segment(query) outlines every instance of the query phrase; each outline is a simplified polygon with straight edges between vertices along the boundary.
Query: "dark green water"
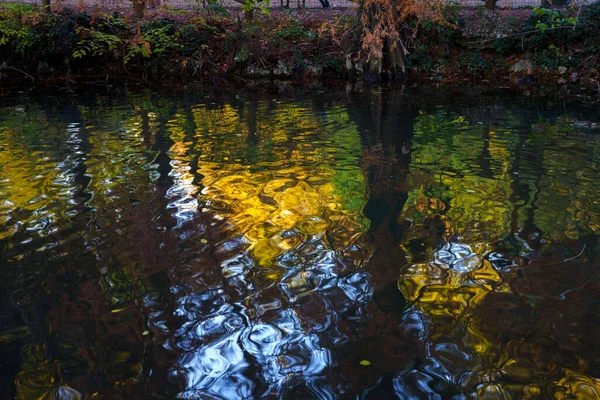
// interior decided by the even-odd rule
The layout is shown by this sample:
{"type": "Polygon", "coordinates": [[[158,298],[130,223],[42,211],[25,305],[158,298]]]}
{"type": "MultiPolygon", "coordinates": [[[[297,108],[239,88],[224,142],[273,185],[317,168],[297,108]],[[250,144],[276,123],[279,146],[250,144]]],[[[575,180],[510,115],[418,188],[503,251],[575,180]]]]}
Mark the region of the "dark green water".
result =
{"type": "Polygon", "coordinates": [[[554,96],[530,97],[521,94],[468,92],[434,89],[413,93],[384,89],[353,89],[345,91],[281,91],[272,95],[241,91],[228,95],[205,95],[177,92],[5,95],[0,103],[0,397],[26,399],[175,399],[247,399],[251,398],[320,399],[456,399],[469,398],[592,399],[600,397],[600,255],[600,128],[599,107],[554,96]]]}

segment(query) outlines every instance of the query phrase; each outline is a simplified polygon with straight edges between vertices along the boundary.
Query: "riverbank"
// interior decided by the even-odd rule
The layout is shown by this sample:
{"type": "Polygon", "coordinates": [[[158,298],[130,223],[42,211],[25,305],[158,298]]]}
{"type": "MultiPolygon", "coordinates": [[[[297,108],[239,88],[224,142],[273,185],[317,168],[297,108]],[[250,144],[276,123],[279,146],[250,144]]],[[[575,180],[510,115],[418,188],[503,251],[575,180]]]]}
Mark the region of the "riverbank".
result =
{"type": "MultiPolygon", "coordinates": [[[[27,5],[3,4],[0,8],[0,52],[2,81],[31,80],[38,82],[68,81],[73,83],[158,82],[209,83],[230,81],[247,82],[254,79],[283,79],[294,80],[327,79],[354,80],[362,78],[367,59],[358,52],[360,33],[354,10],[292,11],[273,11],[270,16],[258,14],[254,22],[246,21],[235,12],[222,9],[213,12],[167,9],[150,10],[142,20],[136,20],[131,12],[109,12],[62,9],[47,15],[38,8],[27,5]]],[[[599,85],[600,57],[600,3],[582,9],[566,10],[501,10],[496,13],[448,8],[445,12],[449,26],[423,22],[417,27],[417,35],[408,42],[404,79],[415,81],[459,82],[464,81],[522,83],[584,84],[599,85]]],[[[393,77],[385,70],[376,79],[387,80],[393,77]]]]}

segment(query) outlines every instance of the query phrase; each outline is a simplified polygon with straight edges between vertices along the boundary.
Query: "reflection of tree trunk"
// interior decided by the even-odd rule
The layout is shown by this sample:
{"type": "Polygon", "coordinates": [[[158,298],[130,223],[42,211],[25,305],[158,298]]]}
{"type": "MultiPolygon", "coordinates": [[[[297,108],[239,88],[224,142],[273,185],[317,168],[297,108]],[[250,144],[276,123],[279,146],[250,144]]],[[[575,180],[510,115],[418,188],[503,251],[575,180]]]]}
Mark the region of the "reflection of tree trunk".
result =
{"type": "MultiPolygon", "coordinates": [[[[400,270],[406,259],[405,253],[399,245],[402,241],[403,227],[396,221],[408,198],[408,188],[406,178],[411,158],[404,145],[412,140],[414,119],[418,112],[406,104],[400,91],[383,93],[377,93],[350,97],[347,109],[351,120],[355,123],[360,133],[363,145],[363,157],[361,162],[368,188],[369,196],[363,212],[370,221],[369,231],[364,236],[365,248],[369,248],[372,255],[364,269],[370,276],[373,289],[373,299],[368,305],[372,317],[365,325],[364,332],[379,332],[374,335],[366,335],[361,341],[351,344],[345,351],[391,369],[400,368],[411,363],[418,351],[389,351],[393,348],[407,348],[404,339],[392,328],[382,333],[382,326],[395,327],[399,326],[407,302],[396,285],[400,270]],[[381,156],[375,161],[376,165],[372,165],[368,153],[377,153],[381,156]]],[[[362,373],[351,370],[347,373],[356,375],[362,373]]],[[[367,377],[363,376],[358,380],[367,382],[367,377]]],[[[367,385],[371,387],[377,386],[374,381],[367,385]]]]}
{"type": "Polygon", "coordinates": [[[410,162],[410,155],[406,146],[412,139],[414,118],[417,114],[416,110],[408,108],[400,91],[391,98],[384,98],[381,93],[372,94],[366,98],[351,98],[353,100],[369,102],[370,108],[363,104],[353,104],[348,108],[351,118],[357,125],[366,147],[365,151],[375,147],[381,148],[384,160],[379,160],[379,166],[370,166],[368,160],[363,159],[363,167],[366,171],[370,195],[363,213],[371,220],[370,235],[377,248],[386,248],[386,258],[398,256],[398,241],[401,234],[400,229],[396,222],[399,214],[402,210],[408,197],[408,186],[405,181],[410,162]],[[386,174],[380,173],[375,169],[382,167],[386,169],[386,174]]]}
{"type": "Polygon", "coordinates": [[[382,104],[382,97],[380,93],[377,94],[372,95],[371,106],[371,111],[372,123],[373,127],[372,130],[376,135],[377,138],[381,138],[382,131],[381,133],[383,113],[382,104]]]}
{"type": "MultiPolygon", "coordinates": [[[[157,170],[161,176],[158,181],[158,185],[167,188],[173,184],[173,180],[169,175],[172,169],[171,164],[171,159],[168,154],[168,151],[172,144],[171,141],[166,134],[166,129],[168,122],[169,116],[173,116],[174,112],[168,112],[165,110],[158,115],[162,116],[159,121],[159,127],[156,133],[156,139],[153,147],[160,152],[156,159],[158,166],[157,170]]],[[[142,129],[149,129],[149,122],[147,112],[144,112],[142,116],[142,129]]]]}
{"type": "Polygon", "coordinates": [[[495,9],[495,5],[497,0],[485,0],[485,8],[489,10],[493,10],[495,9]]]}
{"type": "Polygon", "coordinates": [[[483,138],[483,148],[481,153],[479,157],[479,161],[480,169],[479,176],[487,178],[493,178],[493,173],[491,167],[491,157],[489,149],[490,141],[491,137],[490,134],[491,130],[491,126],[488,125],[484,130],[482,140],[483,138]]]}
{"type": "Polygon", "coordinates": [[[257,100],[252,96],[248,105],[248,115],[247,119],[248,129],[248,141],[254,144],[258,143],[257,130],[257,100]]]}
{"type": "Polygon", "coordinates": [[[514,233],[521,231],[525,235],[531,232],[539,232],[540,230],[535,224],[535,217],[536,205],[539,193],[540,181],[544,174],[543,163],[544,155],[543,151],[528,152],[523,158],[522,151],[527,148],[523,146],[525,138],[522,133],[517,136],[517,142],[515,146],[509,146],[509,148],[514,148],[512,169],[513,173],[513,180],[511,185],[513,192],[509,200],[513,204],[523,203],[523,206],[514,206],[511,215],[511,231],[514,233]],[[519,222],[519,216],[524,214],[520,210],[521,207],[526,207],[526,220],[519,222]],[[535,177],[532,182],[529,180],[522,180],[522,177],[535,177]]]}
{"type": "MultiPolygon", "coordinates": [[[[194,115],[192,111],[192,107],[187,105],[183,105],[184,108],[185,122],[184,128],[186,136],[194,137],[200,132],[197,132],[198,128],[194,119],[194,115]]],[[[199,157],[195,156],[190,164],[191,170],[190,170],[193,175],[193,183],[198,189],[199,192],[203,188],[202,181],[204,176],[198,172],[199,157]]]]}

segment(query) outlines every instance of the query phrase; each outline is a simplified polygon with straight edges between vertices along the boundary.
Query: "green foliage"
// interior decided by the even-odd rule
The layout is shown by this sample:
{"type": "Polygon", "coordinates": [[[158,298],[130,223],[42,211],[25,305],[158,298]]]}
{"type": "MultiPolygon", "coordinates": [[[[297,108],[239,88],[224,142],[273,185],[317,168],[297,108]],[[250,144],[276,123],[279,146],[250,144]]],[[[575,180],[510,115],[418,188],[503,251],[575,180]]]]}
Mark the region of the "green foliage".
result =
{"type": "Polygon", "coordinates": [[[340,57],[334,57],[330,55],[324,54],[326,55],[317,54],[313,57],[313,61],[315,65],[331,70],[341,70],[342,66],[343,66],[342,61],[340,57]]]}
{"type": "Polygon", "coordinates": [[[86,57],[98,57],[103,56],[106,54],[113,54],[116,58],[117,54],[117,50],[122,44],[122,40],[114,35],[105,33],[95,30],[91,30],[81,27],[76,30],[78,35],[83,38],[77,45],[77,48],[73,51],[72,56],[75,59],[80,59],[86,57]]]}
{"type": "Polygon", "coordinates": [[[245,0],[243,4],[242,5],[242,10],[245,11],[249,11],[253,10],[257,8],[258,9],[263,13],[267,15],[270,15],[270,10],[269,6],[270,4],[270,0],[245,0]]]}
{"type": "Polygon", "coordinates": [[[434,58],[427,54],[427,48],[424,46],[418,46],[413,53],[411,53],[408,59],[408,67],[428,72],[432,71],[434,67],[435,63],[434,58]]]}
{"type": "Polygon", "coordinates": [[[180,39],[177,36],[173,37],[173,25],[168,25],[163,27],[147,30],[142,36],[144,40],[150,43],[152,53],[156,56],[161,56],[167,54],[172,51],[181,50],[184,46],[176,39],[180,39]]]}
{"type": "Polygon", "coordinates": [[[533,58],[533,64],[537,67],[548,69],[555,69],[559,66],[564,64],[563,61],[563,55],[558,47],[552,44],[550,44],[547,48],[540,51],[536,52],[533,58]]]}
{"type": "Polygon", "coordinates": [[[10,45],[19,53],[24,54],[26,50],[34,46],[39,40],[39,36],[28,26],[20,26],[16,25],[10,21],[3,21],[0,24],[0,46],[6,45],[10,45]]]}
{"type": "Polygon", "coordinates": [[[522,39],[519,37],[506,37],[498,39],[494,43],[495,51],[499,54],[504,56],[522,50],[522,39]]]}
{"type": "Polygon", "coordinates": [[[240,51],[236,54],[234,58],[235,62],[245,62],[250,58],[251,54],[246,43],[244,43],[241,47],[240,51]]]}
{"type": "Polygon", "coordinates": [[[293,20],[293,25],[276,31],[273,39],[273,43],[278,47],[284,47],[290,44],[289,42],[304,40],[311,40],[316,38],[316,34],[312,31],[307,29],[303,26],[297,21],[293,20]]]}
{"type": "Polygon", "coordinates": [[[527,21],[523,29],[527,36],[524,38],[526,47],[533,50],[544,49],[550,44],[560,45],[561,44],[568,44],[570,45],[578,43],[581,39],[581,35],[584,27],[580,25],[578,30],[575,31],[571,29],[576,23],[576,17],[565,17],[557,10],[551,10],[543,8],[534,8],[533,14],[527,21]]]}
{"type": "Polygon", "coordinates": [[[204,8],[205,8],[215,15],[223,17],[228,16],[229,14],[228,10],[223,5],[222,1],[218,0],[207,0],[204,8]]]}
{"type": "Polygon", "coordinates": [[[214,34],[216,29],[212,26],[204,25],[202,30],[199,29],[197,25],[190,24],[179,28],[175,35],[182,42],[181,54],[184,56],[191,56],[206,49],[207,45],[207,34],[214,34]]]}
{"type": "Polygon", "coordinates": [[[575,17],[564,17],[558,10],[554,10],[538,7],[533,8],[533,15],[530,23],[535,22],[535,28],[543,32],[547,29],[551,28],[555,28],[565,26],[573,26],[576,20],[575,17]]]}
{"type": "Polygon", "coordinates": [[[24,56],[28,50],[32,48],[39,43],[41,38],[40,34],[36,31],[36,27],[45,21],[46,17],[44,14],[32,6],[25,4],[10,3],[1,8],[2,12],[0,16],[0,47],[6,46],[11,48],[16,52],[24,56]]]}
{"type": "Polygon", "coordinates": [[[460,56],[457,63],[457,67],[461,68],[465,68],[472,72],[481,72],[490,68],[492,64],[482,56],[481,52],[477,51],[468,51],[460,56]]]}
{"type": "Polygon", "coordinates": [[[461,36],[461,31],[455,28],[461,24],[459,12],[462,8],[459,3],[449,1],[442,7],[441,11],[444,17],[444,23],[427,19],[422,19],[414,18],[409,23],[412,29],[416,29],[417,35],[415,38],[420,45],[431,47],[437,47],[441,42],[450,43],[457,42],[461,36]]]}
{"type": "Polygon", "coordinates": [[[126,50],[125,51],[123,61],[124,59],[124,64],[128,64],[132,61],[146,58],[150,58],[152,53],[150,43],[144,40],[140,34],[135,37],[127,42],[126,50]]]}
{"type": "Polygon", "coordinates": [[[124,56],[124,63],[128,64],[135,60],[136,61],[152,58],[159,59],[163,59],[170,55],[180,53],[186,47],[181,42],[181,31],[175,30],[174,21],[167,19],[155,20],[138,29],[138,33],[131,39],[126,44],[124,56]]]}

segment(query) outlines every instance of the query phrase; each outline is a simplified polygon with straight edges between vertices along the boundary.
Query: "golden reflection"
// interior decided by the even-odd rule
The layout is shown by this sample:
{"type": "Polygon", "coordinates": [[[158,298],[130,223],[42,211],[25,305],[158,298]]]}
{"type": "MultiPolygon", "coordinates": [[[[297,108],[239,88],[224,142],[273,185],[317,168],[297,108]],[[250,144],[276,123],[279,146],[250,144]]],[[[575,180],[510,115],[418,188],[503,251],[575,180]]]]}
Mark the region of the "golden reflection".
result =
{"type": "MultiPolygon", "coordinates": [[[[287,235],[285,231],[297,230],[301,236],[330,234],[329,240],[342,248],[367,228],[367,220],[361,215],[366,199],[366,185],[357,161],[361,151],[358,133],[354,128],[345,126],[341,133],[319,129],[317,117],[306,109],[281,104],[278,113],[266,115],[264,110],[259,110],[257,124],[258,145],[247,144],[248,131],[240,116],[230,107],[226,106],[216,112],[225,122],[226,129],[213,137],[213,111],[199,107],[193,109],[198,129],[196,148],[201,150],[196,172],[203,177],[201,183],[203,187],[200,197],[205,209],[225,219],[248,243],[251,254],[259,266],[272,267],[279,256],[299,246],[304,241],[297,235],[287,235]],[[347,152],[334,146],[326,151],[316,144],[323,140],[344,141],[343,147],[356,146],[347,152]],[[241,155],[253,152],[256,163],[240,162],[241,155]],[[290,125],[300,131],[295,136],[290,133],[290,125]],[[335,167],[341,161],[351,165],[345,168],[335,167]],[[224,157],[222,147],[227,149],[224,157]]],[[[335,114],[337,118],[348,119],[347,115],[335,114]]]]}
{"type": "Polygon", "coordinates": [[[559,387],[555,393],[555,398],[561,400],[574,399],[572,398],[581,399],[596,399],[600,398],[600,379],[595,378],[566,369],[564,378],[560,380],[557,385],[559,387]]]}
{"type": "Polygon", "coordinates": [[[509,288],[488,260],[483,258],[491,250],[489,245],[470,246],[460,243],[447,242],[431,254],[431,261],[427,263],[411,265],[403,273],[399,282],[399,289],[408,300],[414,304],[417,309],[430,317],[433,325],[439,328],[438,335],[445,335],[460,326],[464,331],[463,343],[481,357],[485,357],[498,354],[498,350],[481,331],[478,318],[473,314],[473,310],[481,304],[486,295],[492,292],[510,292],[509,288]]]}
{"type": "Polygon", "coordinates": [[[57,362],[53,362],[46,357],[47,350],[45,346],[39,345],[32,345],[23,349],[21,356],[22,358],[22,371],[15,377],[15,385],[17,389],[17,399],[22,400],[55,398],[60,379],[56,366],[57,362]]]}
{"type": "MultiPolygon", "coordinates": [[[[35,229],[40,234],[44,234],[44,226],[49,227],[53,221],[57,220],[52,204],[61,203],[70,199],[72,188],[66,175],[65,168],[61,168],[61,157],[39,142],[39,135],[47,129],[53,131],[56,127],[51,128],[45,124],[24,128],[20,119],[5,121],[6,125],[0,133],[0,225],[13,225],[13,230],[0,230],[0,239],[8,237],[15,233],[19,226],[28,225],[31,229],[35,229]],[[10,221],[17,214],[15,221],[10,221]]],[[[66,136],[66,125],[64,134],[59,136],[66,136]]]]}

